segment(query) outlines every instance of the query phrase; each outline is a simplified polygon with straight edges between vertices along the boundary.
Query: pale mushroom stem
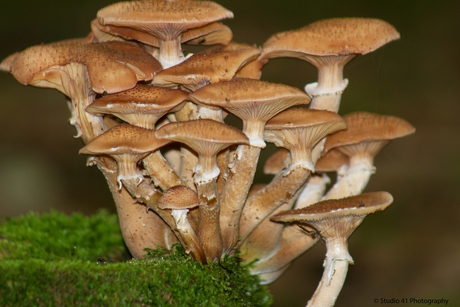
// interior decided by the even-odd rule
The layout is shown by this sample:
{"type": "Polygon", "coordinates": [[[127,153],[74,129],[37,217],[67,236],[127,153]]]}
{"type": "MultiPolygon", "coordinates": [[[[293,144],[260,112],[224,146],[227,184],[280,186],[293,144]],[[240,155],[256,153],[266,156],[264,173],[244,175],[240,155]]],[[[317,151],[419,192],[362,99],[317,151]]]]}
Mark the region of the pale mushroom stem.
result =
{"type": "Polygon", "coordinates": [[[342,92],[347,87],[348,81],[347,79],[343,79],[343,71],[344,65],[350,61],[356,55],[348,55],[344,56],[333,56],[313,57],[309,57],[310,62],[318,68],[318,82],[309,84],[305,88],[306,92],[313,97],[309,108],[315,109],[332,111],[337,113],[339,108],[342,92]]]}
{"type": "Polygon", "coordinates": [[[157,150],[142,160],[145,169],[147,170],[155,184],[157,186],[164,191],[174,186],[183,185],[180,179],[163,156],[160,151],[157,150]]]}
{"type": "Polygon", "coordinates": [[[217,176],[214,179],[197,185],[197,191],[200,203],[199,208],[198,237],[203,249],[208,262],[214,262],[219,260],[222,254],[223,244],[219,222],[220,212],[217,190],[217,176]]]}
{"type": "Polygon", "coordinates": [[[349,166],[342,174],[339,174],[337,181],[324,197],[323,199],[336,199],[361,194],[368,183],[371,175],[375,173],[375,168],[373,165],[373,161],[375,156],[380,150],[383,147],[389,142],[387,141],[371,141],[369,142],[364,142],[351,146],[345,146],[339,149],[350,157],[349,166]]]}
{"type": "Polygon", "coordinates": [[[244,205],[250,188],[253,182],[257,164],[260,155],[261,149],[256,147],[244,145],[239,145],[237,149],[234,163],[230,167],[230,172],[221,194],[220,192],[221,197],[220,201],[221,205],[221,229],[224,242],[224,253],[228,253],[237,245],[240,233],[240,220],[244,205]]]}
{"type": "Polygon", "coordinates": [[[160,40],[159,47],[159,53],[158,60],[162,65],[164,69],[171,67],[180,63],[184,60],[184,56],[182,51],[181,44],[180,36],[176,38],[169,40],[160,40]]]}
{"type": "Polygon", "coordinates": [[[183,209],[181,210],[172,210],[172,215],[176,223],[178,231],[183,239],[185,244],[184,248],[186,252],[191,254],[194,259],[203,264],[206,264],[206,258],[202,247],[196,234],[191,225],[187,216],[189,209],[183,209]]]}
{"type": "MultiPolygon", "coordinates": [[[[194,153],[187,148],[189,147],[181,146],[180,151],[181,160],[180,169],[180,179],[184,185],[193,190],[193,191],[197,191],[194,183],[193,174],[193,169],[198,163],[198,156],[194,153]]],[[[176,112],[176,117],[178,122],[193,120],[197,119],[197,115],[198,109],[196,105],[188,101],[180,111],[176,112]]]]}
{"type": "Polygon", "coordinates": [[[320,236],[314,237],[307,235],[298,228],[297,225],[285,226],[282,233],[281,243],[277,251],[272,255],[269,258],[256,262],[252,268],[250,268],[251,274],[256,275],[274,272],[286,267],[294,260],[318,242],[320,236]]]}
{"type": "Polygon", "coordinates": [[[88,81],[89,78],[86,66],[79,63],[71,63],[59,68],[66,73],[61,73],[61,78],[69,78],[62,83],[65,91],[71,99],[69,106],[71,113],[70,123],[77,128],[77,135],[74,137],[82,137],[84,143],[86,144],[107,130],[102,117],[92,115],[85,111],[87,106],[94,102],[96,95],[92,90],[88,81]],[[78,76],[85,76],[84,78],[78,76]]]}
{"type": "Polygon", "coordinates": [[[349,264],[353,264],[353,260],[348,252],[347,238],[341,237],[337,238],[326,239],[326,244],[327,252],[324,264],[324,270],[322,278],[315,292],[306,307],[314,307],[319,306],[326,307],[330,307],[334,306],[336,300],[342,288],[346,278],[349,264]]]}
{"type": "Polygon", "coordinates": [[[158,215],[152,212],[146,212],[145,206],[137,203],[132,197],[126,189],[119,190],[118,184],[116,167],[114,162],[104,158],[94,157],[91,161],[96,164],[103,174],[107,181],[115,202],[122,234],[125,242],[130,252],[134,259],[142,259],[147,253],[144,248],[150,248],[155,249],[159,246],[170,246],[175,243],[177,243],[177,239],[171,235],[172,231],[158,215]]]}
{"type": "Polygon", "coordinates": [[[310,171],[302,167],[298,167],[293,169],[290,169],[288,173],[276,177],[265,187],[247,199],[240,221],[240,229],[241,243],[245,240],[255,228],[277,208],[294,196],[299,189],[303,187],[310,174],[310,171]]]}
{"type": "Polygon", "coordinates": [[[316,175],[310,177],[307,184],[299,196],[295,204],[295,208],[303,208],[320,201],[323,196],[326,189],[326,185],[331,182],[329,178],[326,174],[320,176],[316,175]]]}

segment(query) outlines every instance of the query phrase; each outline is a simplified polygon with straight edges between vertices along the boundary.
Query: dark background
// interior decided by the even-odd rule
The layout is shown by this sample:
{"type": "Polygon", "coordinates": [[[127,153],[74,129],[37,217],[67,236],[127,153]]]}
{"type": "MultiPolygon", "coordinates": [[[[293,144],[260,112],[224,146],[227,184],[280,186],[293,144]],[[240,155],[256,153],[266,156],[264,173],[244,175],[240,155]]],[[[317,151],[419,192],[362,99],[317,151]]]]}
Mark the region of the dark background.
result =
{"type": "MultiPolygon", "coordinates": [[[[397,0],[373,1],[277,1],[273,0],[235,1],[226,0],[218,2],[235,13],[235,19],[224,22],[234,30],[234,41],[260,45],[274,33],[298,28],[320,19],[336,17],[371,17],[386,20],[401,32],[401,40],[393,42],[371,54],[358,57],[347,65],[344,74],[350,84],[343,94],[340,115],[359,110],[396,116],[406,119],[418,129],[415,135],[391,142],[376,158],[377,173],[372,177],[366,191],[389,191],[396,200],[386,211],[369,217],[350,239],[350,252],[355,261],[336,306],[374,306],[374,299],[386,298],[449,299],[449,306],[460,306],[460,200],[458,189],[460,185],[460,166],[459,159],[460,107],[457,87],[460,83],[460,43],[459,1],[397,0]]],[[[86,158],[77,154],[82,145],[81,140],[71,137],[77,133],[68,123],[69,113],[64,96],[57,91],[22,86],[6,73],[0,73],[0,215],[15,216],[31,211],[46,212],[51,208],[66,212],[80,211],[88,215],[103,207],[113,211],[114,206],[107,186],[97,168],[85,167],[86,158]]],[[[0,59],[33,45],[86,36],[90,30],[90,22],[96,15],[97,10],[112,2],[104,0],[76,0],[42,2],[29,0],[10,1],[0,0],[0,59]]],[[[302,306],[306,304],[320,279],[325,248],[320,244],[296,261],[282,277],[270,286],[275,298],[275,306],[302,306]]],[[[300,88],[316,79],[316,69],[308,63],[292,59],[273,59],[263,70],[262,80],[283,83],[300,88]]],[[[258,180],[267,181],[270,177],[260,176],[258,180]]]]}

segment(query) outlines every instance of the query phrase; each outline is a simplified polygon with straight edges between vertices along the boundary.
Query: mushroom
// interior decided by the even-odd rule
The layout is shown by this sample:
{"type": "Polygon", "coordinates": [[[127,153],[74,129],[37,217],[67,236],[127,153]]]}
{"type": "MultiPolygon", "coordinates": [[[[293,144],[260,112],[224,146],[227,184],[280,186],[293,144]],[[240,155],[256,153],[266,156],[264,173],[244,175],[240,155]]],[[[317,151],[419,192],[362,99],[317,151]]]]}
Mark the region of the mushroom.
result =
{"type": "MultiPolygon", "coordinates": [[[[115,127],[94,139],[79,151],[80,154],[84,154],[98,156],[103,155],[110,156],[117,162],[118,172],[117,180],[119,191],[124,186],[129,193],[138,201],[145,204],[147,207],[157,213],[168,225],[175,232],[175,223],[172,216],[159,209],[157,205],[158,199],[162,196],[161,192],[148,184],[137,166],[138,161],[139,161],[153,151],[171,142],[170,141],[159,139],[155,137],[155,131],[129,125],[120,125],[115,127]]],[[[180,236],[176,230],[176,235],[183,246],[184,244],[180,236]]],[[[125,204],[125,206],[132,206],[132,204],[125,204]]]]}
{"type": "Polygon", "coordinates": [[[270,218],[275,222],[305,224],[309,225],[315,228],[318,233],[325,242],[327,250],[326,257],[324,263],[324,273],[317,289],[306,306],[333,306],[340,292],[346,277],[349,264],[354,264],[353,260],[348,251],[348,238],[361,223],[368,214],[383,210],[392,203],[393,199],[389,193],[385,192],[374,192],[340,199],[328,200],[320,202],[305,208],[287,211],[270,218]]]}
{"type": "Polygon", "coordinates": [[[158,59],[162,64],[164,68],[168,68],[181,62],[184,58],[181,47],[181,34],[191,29],[199,28],[222,19],[233,18],[233,13],[215,3],[208,1],[201,1],[179,0],[174,1],[156,0],[144,0],[140,1],[128,1],[116,3],[99,10],[97,16],[100,24],[106,26],[112,26],[123,27],[145,32],[157,38],[159,42],[159,54],[158,59]]]}
{"type": "Polygon", "coordinates": [[[248,136],[251,146],[240,145],[237,150],[235,162],[230,166],[231,170],[221,194],[221,202],[222,208],[221,221],[226,252],[231,251],[238,241],[240,219],[245,199],[253,180],[261,148],[266,147],[263,138],[263,132],[266,121],[283,110],[295,105],[308,104],[310,100],[306,94],[295,88],[284,85],[270,83],[253,79],[235,78],[230,81],[207,85],[194,92],[189,96],[192,101],[199,104],[223,108],[243,120],[243,132],[248,136]]]}
{"type": "Polygon", "coordinates": [[[311,149],[323,138],[329,134],[346,128],[346,124],[340,116],[333,112],[318,110],[294,108],[284,111],[275,116],[267,122],[264,137],[267,141],[274,142],[276,146],[287,148],[290,151],[292,163],[281,175],[274,178],[271,183],[251,197],[247,199],[240,221],[240,235],[243,242],[258,225],[276,209],[291,198],[298,193],[305,183],[314,167],[311,157],[311,149]]]}
{"type": "Polygon", "coordinates": [[[189,253],[198,261],[203,264],[205,264],[206,260],[203,249],[187,216],[188,210],[198,207],[199,201],[197,194],[192,190],[184,186],[178,185],[167,190],[158,201],[158,208],[171,210],[171,214],[176,222],[177,229],[185,244],[184,248],[187,254],[189,253]]]}
{"type": "Polygon", "coordinates": [[[348,126],[348,130],[338,132],[330,136],[326,141],[324,153],[334,148],[349,157],[349,164],[347,169],[340,174],[336,183],[323,199],[331,199],[344,197],[358,194],[362,192],[367,184],[371,175],[376,171],[373,165],[374,158],[377,154],[390,140],[415,133],[415,128],[407,122],[397,117],[379,115],[363,112],[358,112],[343,116],[348,126]]]}
{"type": "Polygon", "coordinates": [[[293,57],[308,61],[318,69],[318,82],[306,85],[305,91],[313,97],[311,108],[338,112],[341,94],[348,84],[348,80],[343,78],[343,66],[359,54],[365,54],[375,50],[389,42],[400,38],[399,34],[394,27],[382,20],[366,18],[335,18],[315,22],[300,29],[276,34],[269,38],[263,46],[263,52],[260,58],[265,59],[280,57],[293,57]]]}
{"type": "Polygon", "coordinates": [[[217,166],[216,157],[218,152],[233,144],[248,144],[248,139],[244,134],[235,128],[226,125],[222,123],[206,119],[192,121],[172,123],[165,125],[158,129],[156,133],[157,137],[172,140],[186,144],[194,150],[198,155],[198,163],[194,169],[195,174],[194,178],[200,202],[199,211],[198,237],[203,246],[206,257],[209,261],[215,261],[219,259],[222,254],[222,240],[219,222],[220,208],[217,191],[217,183],[216,181],[220,171],[217,166]]]}

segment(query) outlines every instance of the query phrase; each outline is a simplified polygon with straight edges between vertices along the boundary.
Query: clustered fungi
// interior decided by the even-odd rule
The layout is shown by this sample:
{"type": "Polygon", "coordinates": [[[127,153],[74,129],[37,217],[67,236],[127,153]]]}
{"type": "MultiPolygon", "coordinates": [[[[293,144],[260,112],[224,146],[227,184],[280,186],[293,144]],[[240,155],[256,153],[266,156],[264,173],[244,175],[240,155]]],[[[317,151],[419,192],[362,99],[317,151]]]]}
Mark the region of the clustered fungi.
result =
{"type": "Polygon", "coordinates": [[[375,156],[389,140],[413,133],[415,129],[402,119],[361,112],[342,117],[337,114],[342,94],[348,83],[343,77],[343,66],[357,55],[369,53],[400,36],[390,24],[378,19],[348,18],[321,20],[300,29],[273,35],[261,48],[232,42],[232,31],[218,21],[234,17],[230,11],[213,2],[186,0],[142,0],[114,4],[100,10],[91,25],[92,31],[88,37],[32,47],[10,56],[1,62],[0,69],[11,73],[21,84],[56,89],[68,96],[72,123],[85,144],[79,153],[91,155],[87,164],[98,166],[107,180],[115,201],[124,239],[134,258],[143,258],[146,248],[154,248],[159,245],[168,248],[179,242],[193,259],[204,264],[217,261],[226,254],[240,253],[243,263],[255,263],[250,270],[266,284],[278,278],[294,260],[322,238],[327,246],[324,275],[308,306],[333,306],[343,284],[348,267],[353,261],[347,249],[347,238],[368,214],[385,209],[393,200],[387,192],[361,194],[375,168],[372,163],[375,156]],[[289,86],[260,81],[262,67],[273,57],[293,57],[307,61],[318,68],[318,82],[306,85],[305,92],[289,86]],[[265,171],[275,176],[268,185],[253,185],[257,162],[266,141],[282,148],[267,163],[265,171]],[[219,46],[191,55],[183,55],[182,43],[219,46]],[[224,123],[228,111],[243,121],[242,131],[224,123]],[[326,172],[338,172],[335,184],[326,192],[329,179],[326,172]]]}

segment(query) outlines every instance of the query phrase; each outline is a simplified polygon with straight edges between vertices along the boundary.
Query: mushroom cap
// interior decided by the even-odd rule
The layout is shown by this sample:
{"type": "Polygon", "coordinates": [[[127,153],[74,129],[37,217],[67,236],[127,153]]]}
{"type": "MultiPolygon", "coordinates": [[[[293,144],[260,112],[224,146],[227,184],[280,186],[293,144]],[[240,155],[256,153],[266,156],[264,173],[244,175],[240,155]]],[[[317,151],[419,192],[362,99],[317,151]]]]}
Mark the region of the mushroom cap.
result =
{"type": "Polygon", "coordinates": [[[263,51],[262,58],[284,57],[286,56],[291,57],[304,58],[303,54],[319,56],[332,56],[356,54],[365,54],[375,50],[389,42],[400,38],[400,35],[393,26],[386,22],[378,19],[364,18],[336,18],[317,21],[300,29],[276,34],[269,38],[263,46],[263,51]]]}
{"type": "Polygon", "coordinates": [[[155,131],[129,125],[118,125],[99,136],[94,139],[79,151],[80,154],[97,155],[108,155],[112,156],[119,155],[125,155],[144,156],[154,151],[171,142],[171,141],[163,139],[158,139],[155,135],[155,131]]]}
{"type": "Polygon", "coordinates": [[[332,199],[319,202],[307,207],[293,210],[285,211],[271,217],[270,219],[275,222],[296,223],[305,223],[338,218],[347,216],[358,217],[365,216],[383,210],[392,203],[393,198],[389,192],[372,192],[340,199],[332,199]]]}
{"type": "Polygon", "coordinates": [[[245,78],[235,78],[229,81],[212,84],[203,87],[188,96],[194,102],[198,104],[223,108],[244,120],[253,119],[258,119],[264,122],[280,112],[294,105],[308,104],[311,98],[304,92],[296,88],[281,84],[270,83],[268,82],[245,78]]]}
{"type": "Polygon", "coordinates": [[[341,116],[333,112],[321,110],[310,109],[292,108],[279,113],[269,120],[265,125],[264,139],[275,143],[275,145],[289,149],[299,146],[303,143],[308,144],[312,147],[325,136],[340,130],[348,128],[341,116]],[[301,138],[295,136],[297,135],[302,136],[301,138]],[[304,130],[305,134],[300,133],[304,130]]]}
{"type": "Polygon", "coordinates": [[[141,1],[128,1],[116,3],[99,10],[97,14],[98,20],[102,25],[110,25],[131,28],[146,32],[162,40],[167,40],[176,38],[182,33],[194,28],[202,27],[208,24],[222,19],[233,18],[233,13],[219,5],[210,1],[172,0],[143,0],[141,1]]]}
{"type": "Polygon", "coordinates": [[[338,150],[336,150],[332,149],[318,159],[315,165],[315,171],[318,172],[333,172],[337,171],[344,165],[348,165],[349,161],[349,160],[348,156],[342,153],[338,150]]]}
{"type": "Polygon", "coordinates": [[[181,42],[193,45],[213,45],[215,44],[228,45],[232,39],[233,35],[231,29],[227,26],[219,22],[213,22],[202,27],[198,28],[191,29],[183,33],[181,37],[181,42]]]}
{"type": "Polygon", "coordinates": [[[168,189],[162,196],[158,201],[158,208],[163,209],[179,210],[190,209],[198,207],[200,202],[197,193],[188,187],[179,185],[180,186],[175,186],[168,189]]]}
{"type": "Polygon", "coordinates": [[[104,114],[111,114],[120,118],[133,125],[149,128],[155,125],[156,121],[169,112],[173,112],[180,109],[188,96],[187,92],[181,90],[162,88],[148,85],[138,84],[137,86],[129,90],[110,95],[105,96],[96,100],[86,108],[86,111],[97,116],[101,116],[104,114]]]}
{"type": "Polygon", "coordinates": [[[162,71],[157,74],[153,80],[152,84],[163,86],[174,86],[179,84],[193,91],[207,84],[211,84],[231,80],[235,75],[239,69],[249,62],[256,59],[260,54],[260,49],[246,45],[231,43],[227,46],[218,46],[195,54],[178,64],[162,71]]]}
{"type": "Polygon", "coordinates": [[[406,121],[397,117],[380,115],[364,112],[356,112],[343,116],[343,118],[347,124],[348,128],[347,130],[337,132],[327,138],[323,152],[325,153],[331,149],[347,145],[357,144],[364,141],[386,141],[406,136],[415,132],[415,128],[406,121]]]}
{"type": "Polygon", "coordinates": [[[11,72],[18,82],[25,85],[30,83],[36,84],[44,80],[47,76],[56,79],[56,68],[71,63],[80,63],[87,67],[89,78],[89,82],[93,90],[98,93],[114,93],[132,88],[140,81],[151,80],[156,73],[163,68],[161,64],[149,54],[136,45],[129,43],[115,41],[102,43],[88,43],[84,40],[69,40],[51,44],[33,46],[17,54],[11,64],[11,72]]]}
{"type": "Polygon", "coordinates": [[[170,123],[163,126],[156,131],[156,135],[158,138],[167,139],[183,143],[187,145],[197,152],[199,155],[206,156],[214,156],[220,151],[233,144],[249,144],[248,138],[242,132],[235,128],[213,120],[203,119],[189,121],[170,123]]]}

